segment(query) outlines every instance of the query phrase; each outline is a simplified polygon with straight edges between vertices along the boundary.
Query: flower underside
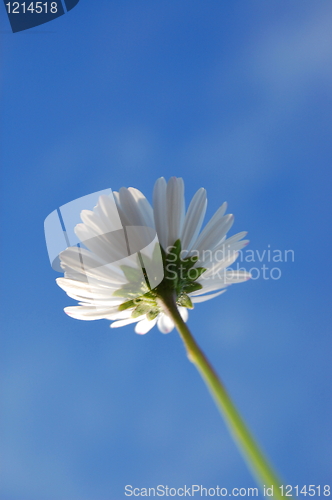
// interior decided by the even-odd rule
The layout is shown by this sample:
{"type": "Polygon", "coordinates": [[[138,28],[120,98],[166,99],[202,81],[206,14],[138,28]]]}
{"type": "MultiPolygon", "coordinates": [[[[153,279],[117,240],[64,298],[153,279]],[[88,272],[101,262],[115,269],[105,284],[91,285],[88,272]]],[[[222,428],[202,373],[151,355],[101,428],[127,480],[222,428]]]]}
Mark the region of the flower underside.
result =
{"type": "MultiPolygon", "coordinates": [[[[188,294],[199,290],[203,288],[201,284],[196,281],[206,270],[204,267],[194,267],[198,260],[199,256],[191,256],[181,260],[181,242],[179,238],[166,254],[162,247],[156,244],[151,261],[157,260],[159,251],[160,250],[162,256],[164,272],[164,277],[160,284],[153,289],[151,289],[145,268],[143,266],[143,273],[145,280],[143,283],[141,272],[137,269],[127,266],[120,266],[129,283],[125,284],[121,288],[114,292],[114,296],[127,298],[132,297],[118,307],[119,312],[129,309],[133,309],[131,317],[135,318],[145,315],[148,320],[153,320],[163,311],[160,302],[165,295],[174,294],[177,306],[193,309],[193,304],[188,294]],[[140,290],[142,294],[138,296],[137,290],[140,290]]],[[[138,262],[140,258],[138,255],[138,262]]]]}
{"type": "Polygon", "coordinates": [[[82,222],[75,227],[75,234],[83,246],[69,248],[60,253],[61,266],[65,274],[63,278],[57,278],[57,283],[72,298],[78,301],[78,305],[66,307],[65,312],[73,318],[84,320],[106,319],[112,321],[111,327],[116,328],[135,323],[135,333],[145,334],[156,324],[162,333],[168,333],[174,329],[174,323],[165,305],[170,296],[175,300],[179,313],[185,322],[188,318],[188,310],[197,304],[213,299],[225,292],[230,285],[247,281],[251,275],[242,269],[233,270],[229,267],[234,263],[241,250],[249,241],[243,239],[247,232],[241,232],[226,238],[234,220],[233,214],[226,214],[227,203],[223,203],[202,230],[207,204],[206,190],[202,187],[197,191],[185,210],[184,184],[182,179],[173,177],[167,182],[163,177],[156,181],[153,193],[153,207],[140,191],[134,188],[122,188],[108,196],[102,194],[93,210],[83,210],[80,215],[82,222]]]}

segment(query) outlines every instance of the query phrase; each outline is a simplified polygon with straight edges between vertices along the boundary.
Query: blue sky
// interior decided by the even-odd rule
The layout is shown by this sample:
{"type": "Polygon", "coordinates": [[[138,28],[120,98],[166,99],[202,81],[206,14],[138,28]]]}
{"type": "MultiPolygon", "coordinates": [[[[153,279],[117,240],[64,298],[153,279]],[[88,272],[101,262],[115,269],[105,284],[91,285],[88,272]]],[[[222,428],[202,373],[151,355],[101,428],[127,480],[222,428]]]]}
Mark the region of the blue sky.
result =
{"type": "MultiPolygon", "coordinates": [[[[189,326],[225,383],[248,424],[287,485],[323,485],[331,482],[331,235],[331,163],[332,5],[326,0],[263,1],[129,0],[125,2],[81,0],[71,12],[43,26],[12,35],[4,8],[1,13],[2,195],[2,406],[2,469],[0,500],[114,500],[124,498],[124,486],[151,487],[161,484],[177,487],[199,483],[207,487],[252,487],[254,482],[194,367],[187,361],[177,332],[163,336],[156,328],[144,337],[136,335],[131,326],[111,331],[107,321],[83,322],[66,317],[63,308],[74,303],[54,282],[58,275],[49,265],[42,226],[47,214],[65,203],[98,190],[134,185],[151,198],[154,181],[160,176],[183,176],[188,200],[202,186],[208,190],[208,219],[225,200],[236,219],[231,233],[248,230],[251,249],[261,253],[268,249],[294,250],[294,262],[280,262],[281,279],[257,279],[231,288],[218,299],[198,305],[189,317],[189,326]]],[[[242,262],[246,268],[276,267],[265,258],[262,262],[242,262]]]]}

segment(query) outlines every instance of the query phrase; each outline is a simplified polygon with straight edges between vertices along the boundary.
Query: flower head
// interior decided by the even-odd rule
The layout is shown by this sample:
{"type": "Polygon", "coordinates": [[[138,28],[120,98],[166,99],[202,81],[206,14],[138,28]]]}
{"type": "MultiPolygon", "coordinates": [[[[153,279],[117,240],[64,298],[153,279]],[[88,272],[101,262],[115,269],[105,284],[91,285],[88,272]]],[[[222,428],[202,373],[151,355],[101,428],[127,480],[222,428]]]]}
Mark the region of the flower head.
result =
{"type": "Polygon", "coordinates": [[[181,317],[186,321],[188,317],[188,309],[192,309],[195,303],[203,302],[222,294],[229,285],[250,279],[250,274],[244,271],[235,271],[228,268],[237,259],[238,253],[249,241],[243,239],[247,233],[242,232],[227,239],[227,234],[233,223],[234,215],[225,215],[227,204],[223,203],[201,232],[207,205],[206,191],[202,188],[198,190],[185,211],[184,184],[181,178],[172,177],[167,184],[164,178],[159,178],[156,182],[153,195],[153,208],[143,194],[135,188],[123,188],[113,194],[122,226],[132,229],[131,236],[137,248],[124,258],[120,251],[124,236],[119,230],[119,220],[115,220],[110,197],[101,195],[93,211],[83,210],[81,214],[82,223],[75,226],[75,233],[84,245],[67,249],[60,254],[61,266],[65,273],[64,278],[58,278],[57,283],[70,297],[79,301],[79,305],[65,308],[65,312],[72,317],[83,320],[106,319],[113,320],[111,327],[115,328],[136,322],[135,331],[141,334],[147,333],[156,323],[161,332],[168,333],[175,327],[163,306],[163,297],[167,294],[174,295],[181,317]],[[158,258],[162,264],[163,275],[157,279],[158,269],[158,258]],[[152,230],[157,234],[159,242],[153,238],[152,230]],[[145,253],[138,251],[145,246],[145,253]]]}

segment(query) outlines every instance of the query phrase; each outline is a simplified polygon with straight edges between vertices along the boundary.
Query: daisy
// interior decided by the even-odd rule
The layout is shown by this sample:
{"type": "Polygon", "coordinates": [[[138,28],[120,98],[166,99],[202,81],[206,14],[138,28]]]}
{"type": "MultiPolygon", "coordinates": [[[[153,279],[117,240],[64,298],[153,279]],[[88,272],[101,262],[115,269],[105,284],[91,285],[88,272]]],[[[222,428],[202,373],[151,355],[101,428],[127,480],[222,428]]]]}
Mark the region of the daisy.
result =
{"type": "Polygon", "coordinates": [[[241,250],[248,242],[243,231],[227,239],[227,234],[234,221],[233,215],[226,215],[226,202],[221,206],[201,231],[207,206],[206,191],[202,188],[198,190],[185,211],[184,184],[181,178],[172,177],[167,184],[164,178],[158,179],[154,187],[153,208],[143,194],[135,188],[121,188],[119,192],[100,196],[93,211],[83,210],[80,215],[82,222],[75,227],[75,234],[82,243],[68,248],[59,255],[64,277],[57,279],[57,283],[72,298],[79,301],[79,305],[65,308],[65,312],[72,317],[83,320],[106,319],[114,321],[110,326],[114,328],[134,323],[136,333],[145,334],[156,325],[162,333],[167,333],[176,327],[185,346],[189,360],[195,365],[210,391],[234,438],[263,489],[267,484],[274,488],[274,497],[283,500],[279,491],[280,482],[245,424],[221,381],[195,340],[186,324],[188,312],[195,304],[212,299],[225,292],[227,286],[249,280],[250,274],[242,270],[233,270],[229,268],[236,260],[241,250]]]}
{"type": "Polygon", "coordinates": [[[226,202],[219,208],[205,227],[201,230],[207,206],[206,192],[204,188],[198,190],[185,211],[184,184],[182,178],[172,177],[167,183],[162,176],[156,181],[153,194],[153,208],[141,192],[134,188],[122,188],[109,196],[101,195],[93,211],[85,210],[81,212],[82,223],[75,226],[75,233],[83,245],[68,248],[59,255],[65,277],[56,279],[58,285],[72,298],[79,301],[79,306],[65,307],[65,313],[74,318],[84,320],[106,319],[114,321],[110,327],[115,328],[134,323],[136,333],[145,334],[156,325],[163,334],[173,330],[174,323],[165,304],[167,295],[172,295],[182,318],[186,323],[189,309],[193,309],[194,304],[212,299],[225,292],[229,285],[249,280],[250,273],[228,269],[238,257],[240,251],[249,241],[243,239],[247,233],[241,232],[229,238],[227,234],[233,224],[234,215],[226,215],[226,202]],[[123,247],[125,240],[123,228],[127,228],[126,243],[130,229],[131,252],[124,254],[123,247]],[[114,199],[118,214],[114,214],[114,199]]]}

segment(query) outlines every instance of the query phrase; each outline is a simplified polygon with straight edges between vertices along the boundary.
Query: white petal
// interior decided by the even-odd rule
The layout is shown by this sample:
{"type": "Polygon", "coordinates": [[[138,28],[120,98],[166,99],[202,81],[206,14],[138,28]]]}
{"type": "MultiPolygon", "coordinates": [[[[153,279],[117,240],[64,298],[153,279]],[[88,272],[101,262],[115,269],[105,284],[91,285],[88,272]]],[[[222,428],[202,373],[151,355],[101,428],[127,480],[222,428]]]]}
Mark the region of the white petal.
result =
{"type": "Polygon", "coordinates": [[[195,246],[195,250],[200,253],[204,250],[211,249],[218,245],[232,225],[234,221],[234,216],[230,214],[228,215],[216,220],[210,227],[209,231],[204,231],[205,234],[202,233],[197,240],[195,246]]]}
{"type": "Polygon", "coordinates": [[[140,318],[129,318],[127,319],[126,319],[115,321],[112,323],[110,325],[111,328],[116,328],[128,325],[134,323],[138,323],[136,322],[140,321],[140,318]]]}
{"type": "Polygon", "coordinates": [[[190,297],[193,304],[194,303],[199,303],[207,301],[216,297],[222,294],[228,290],[223,290],[216,293],[194,297],[190,297]]]}
{"type": "MultiPolygon", "coordinates": [[[[109,315],[108,315],[106,319],[113,320],[113,321],[118,320],[128,319],[132,317],[131,316],[133,309],[128,309],[124,311],[118,311],[109,315]]],[[[140,318],[135,318],[138,320],[140,320],[140,318]]]]}
{"type": "Polygon", "coordinates": [[[98,234],[95,231],[84,224],[78,224],[75,228],[75,233],[82,243],[87,248],[97,256],[105,263],[109,263],[116,262],[129,254],[128,253],[125,237],[123,231],[110,232],[106,232],[98,234]]]}
{"type": "Polygon", "coordinates": [[[97,213],[94,212],[89,210],[82,210],[80,214],[80,217],[84,225],[91,229],[94,233],[98,235],[103,234],[109,232],[109,230],[107,226],[102,220],[97,213]]]}
{"type": "Polygon", "coordinates": [[[167,184],[164,178],[162,177],[156,181],[154,188],[153,197],[154,217],[156,230],[158,235],[159,241],[164,250],[166,250],[168,241],[168,228],[167,207],[166,194],[167,184]]]}
{"type": "Polygon", "coordinates": [[[169,181],[167,185],[167,189],[166,193],[167,197],[168,230],[168,246],[172,246],[178,238],[179,239],[181,234],[184,220],[185,209],[184,200],[184,184],[182,178],[172,177],[169,181]]]}
{"type": "Polygon", "coordinates": [[[69,268],[67,268],[64,272],[64,278],[76,281],[81,281],[82,283],[86,283],[87,281],[87,277],[85,273],[84,274],[77,271],[74,271],[69,268]]]}
{"type": "Polygon", "coordinates": [[[145,334],[152,329],[155,325],[157,321],[157,318],[154,318],[156,319],[150,321],[147,319],[145,319],[141,321],[138,323],[137,324],[135,328],[135,332],[139,334],[145,334]]]}
{"type": "Polygon", "coordinates": [[[121,221],[123,226],[128,226],[132,225],[131,221],[128,218],[121,206],[120,197],[119,193],[115,191],[113,191],[114,200],[115,200],[119,214],[121,221]]]}
{"type": "Polygon", "coordinates": [[[243,271],[231,270],[226,273],[226,278],[227,284],[239,283],[247,281],[251,279],[251,275],[249,272],[243,271]]]}
{"type": "Polygon", "coordinates": [[[66,307],[64,310],[67,315],[76,319],[85,320],[89,320],[104,319],[110,314],[117,312],[119,308],[115,307],[102,308],[91,306],[74,306],[70,307],[66,307]]]}
{"type": "Polygon", "coordinates": [[[159,330],[163,333],[167,333],[171,332],[174,328],[174,324],[172,320],[166,315],[163,313],[161,313],[158,317],[158,326],[159,330]]]}
{"type": "Polygon", "coordinates": [[[141,221],[140,215],[137,211],[137,204],[133,198],[130,192],[127,188],[123,187],[119,191],[119,198],[122,210],[128,219],[131,225],[140,225],[141,221]]]}
{"type": "Polygon", "coordinates": [[[203,280],[197,280],[203,287],[202,289],[191,293],[191,296],[195,296],[214,291],[220,289],[224,288],[232,284],[244,282],[250,279],[251,277],[250,273],[244,271],[232,270],[226,271],[225,269],[217,275],[215,275],[210,278],[203,280]]]}
{"type": "Polygon", "coordinates": [[[103,195],[99,197],[97,206],[94,208],[94,212],[99,216],[101,220],[104,224],[108,231],[113,231],[117,230],[122,229],[122,224],[118,212],[116,205],[114,203],[114,199],[112,195],[107,196],[103,195]]]}
{"type": "Polygon", "coordinates": [[[112,290],[113,292],[113,288],[109,288],[105,282],[104,284],[100,286],[95,284],[91,285],[87,280],[87,278],[86,277],[85,281],[80,281],[61,277],[56,279],[56,283],[65,291],[70,290],[84,291],[87,290],[99,292],[101,290],[112,290]]]}
{"type": "Polygon", "coordinates": [[[84,296],[73,292],[67,291],[67,295],[75,300],[79,301],[85,305],[90,305],[99,308],[105,308],[118,306],[123,302],[122,298],[115,297],[111,298],[99,298],[95,296],[89,297],[84,296]]]}
{"type": "Polygon", "coordinates": [[[208,276],[209,273],[215,273],[217,270],[220,263],[219,269],[223,268],[222,262],[228,261],[230,265],[235,261],[239,254],[239,251],[248,244],[248,240],[239,241],[228,246],[226,239],[225,246],[222,245],[217,247],[213,250],[206,250],[201,253],[201,257],[196,263],[195,267],[203,267],[208,270],[204,273],[204,277],[208,276]],[[231,259],[232,255],[236,257],[232,261],[231,259]]]}
{"type": "Polygon", "coordinates": [[[247,232],[241,232],[236,234],[229,238],[225,239],[212,249],[214,253],[219,252],[224,250],[225,251],[239,250],[241,249],[249,243],[249,240],[244,240],[240,241],[245,235],[246,237],[247,232]]]}
{"type": "Polygon", "coordinates": [[[227,204],[225,201],[222,206],[218,209],[207,224],[199,236],[199,237],[196,244],[195,243],[195,248],[206,236],[215,225],[218,224],[224,215],[227,208],[227,204]]]}
{"type": "Polygon", "coordinates": [[[189,314],[188,313],[188,309],[184,307],[178,307],[179,312],[184,322],[187,322],[189,314]]]}
{"type": "Polygon", "coordinates": [[[134,188],[128,188],[129,191],[136,202],[138,209],[140,212],[140,216],[144,225],[148,227],[155,228],[154,221],[154,217],[153,210],[150,204],[146,198],[138,189],[134,188]]]}
{"type": "Polygon", "coordinates": [[[202,188],[197,191],[192,200],[190,204],[185,218],[184,223],[183,229],[181,237],[182,249],[187,251],[191,249],[196,240],[202,225],[204,218],[206,210],[207,204],[206,193],[205,189],[202,188]]]}
{"type": "Polygon", "coordinates": [[[127,218],[132,226],[143,226],[154,227],[152,209],[149,203],[146,199],[144,195],[138,190],[134,188],[130,188],[128,189],[124,187],[119,190],[119,198],[122,209],[127,218]]]}
{"type": "Polygon", "coordinates": [[[64,271],[68,271],[72,270],[77,272],[86,274],[88,276],[94,277],[110,284],[124,284],[126,280],[121,270],[118,266],[110,264],[105,265],[104,261],[91,252],[82,248],[74,247],[70,247],[60,253],[61,266],[64,271]]]}
{"type": "Polygon", "coordinates": [[[221,258],[220,261],[210,262],[207,263],[203,262],[203,266],[207,269],[200,277],[198,281],[201,283],[218,273],[223,269],[228,267],[234,263],[239,256],[238,252],[228,252],[222,255],[223,258],[221,258]]]}
{"type": "Polygon", "coordinates": [[[64,278],[57,278],[56,281],[59,286],[71,297],[75,295],[79,297],[77,300],[91,299],[102,300],[114,303],[114,306],[116,303],[121,304],[124,299],[114,296],[114,292],[119,286],[108,287],[89,285],[89,283],[84,283],[77,281],[64,278]]]}
{"type": "MultiPolygon", "coordinates": [[[[238,241],[243,239],[248,233],[247,231],[244,231],[240,232],[227,239],[224,243],[226,245],[231,245],[234,243],[238,242],[238,241]]],[[[247,239],[246,241],[248,241],[247,239]]]]}

